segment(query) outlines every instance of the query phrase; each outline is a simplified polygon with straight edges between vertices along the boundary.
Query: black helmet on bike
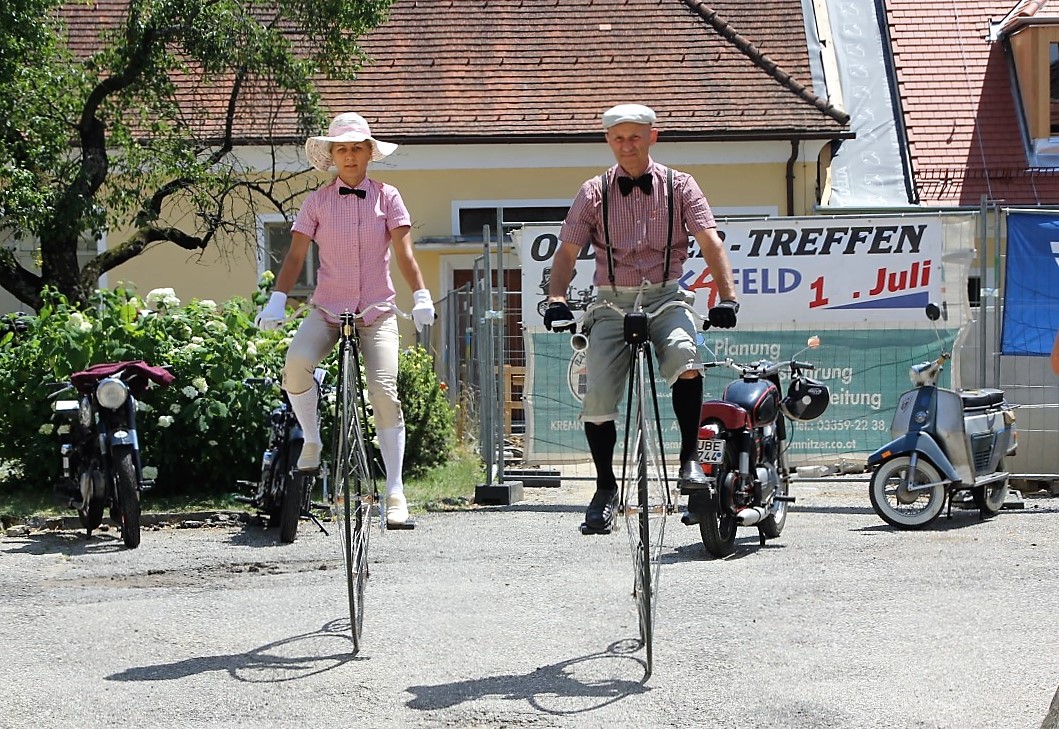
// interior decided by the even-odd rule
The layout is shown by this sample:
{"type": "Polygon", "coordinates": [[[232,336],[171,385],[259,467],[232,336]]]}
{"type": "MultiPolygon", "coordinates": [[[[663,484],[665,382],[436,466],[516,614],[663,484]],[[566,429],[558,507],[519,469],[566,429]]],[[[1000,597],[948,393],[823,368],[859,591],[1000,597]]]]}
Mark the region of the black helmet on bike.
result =
{"type": "Polygon", "coordinates": [[[822,415],[830,403],[830,394],[827,385],[818,380],[802,376],[793,378],[788,388],[786,396],[781,402],[780,406],[783,413],[792,420],[802,422],[814,420],[822,415]]]}

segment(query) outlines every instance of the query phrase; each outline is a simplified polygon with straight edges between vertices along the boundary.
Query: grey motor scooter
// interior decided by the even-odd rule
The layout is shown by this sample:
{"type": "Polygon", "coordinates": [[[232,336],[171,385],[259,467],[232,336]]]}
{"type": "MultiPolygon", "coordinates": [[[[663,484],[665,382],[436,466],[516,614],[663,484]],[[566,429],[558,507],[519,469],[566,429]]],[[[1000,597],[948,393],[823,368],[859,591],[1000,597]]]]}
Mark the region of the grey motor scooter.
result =
{"type": "MultiPolygon", "coordinates": [[[[947,498],[950,505],[957,494],[968,491],[982,518],[998,514],[1007,497],[1010,475],[1004,468],[1004,458],[1015,454],[1017,443],[1014,406],[1007,402],[1003,391],[998,389],[955,390],[938,387],[937,380],[952,353],[943,352],[937,359],[911,366],[910,375],[915,387],[901,395],[891,426],[893,440],[870,455],[867,464],[872,475],[868,492],[873,508],[884,521],[900,529],[915,529],[928,525],[942,513],[947,498]]],[[[934,322],[941,316],[939,307],[932,303],[926,306],[926,316],[934,322]]]]}

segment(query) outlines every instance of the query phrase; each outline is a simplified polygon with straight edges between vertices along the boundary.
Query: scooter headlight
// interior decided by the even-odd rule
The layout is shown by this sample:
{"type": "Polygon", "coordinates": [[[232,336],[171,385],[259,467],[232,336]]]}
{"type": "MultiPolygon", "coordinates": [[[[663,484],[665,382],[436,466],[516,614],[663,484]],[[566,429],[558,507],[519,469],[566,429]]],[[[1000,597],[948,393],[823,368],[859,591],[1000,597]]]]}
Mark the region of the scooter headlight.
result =
{"type": "Polygon", "coordinates": [[[122,406],[128,398],[128,387],[122,380],[115,378],[105,378],[99,382],[96,391],[96,398],[100,405],[109,409],[114,410],[122,406]]]}

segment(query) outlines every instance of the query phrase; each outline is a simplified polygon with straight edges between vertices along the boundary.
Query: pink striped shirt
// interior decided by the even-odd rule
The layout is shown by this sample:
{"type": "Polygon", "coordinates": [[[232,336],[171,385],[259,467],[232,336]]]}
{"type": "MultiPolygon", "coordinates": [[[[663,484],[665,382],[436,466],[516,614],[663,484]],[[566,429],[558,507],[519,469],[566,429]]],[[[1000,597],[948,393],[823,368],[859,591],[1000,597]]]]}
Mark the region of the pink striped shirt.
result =
{"type": "MultiPolygon", "coordinates": [[[[320,266],[312,302],[338,314],[348,308],[354,314],[370,304],[395,300],[395,291],[390,272],[390,230],[411,224],[410,215],[396,187],[365,178],[358,187],[367,191],[364,200],[352,194],[340,195],[339,188],[346,186],[337,176],[333,182],[314,191],[304,202],[291,229],[311,237],[319,248],[320,266]]],[[[372,313],[365,316],[365,323],[370,324],[382,314],[372,313]]]]}
{"type": "MultiPolygon", "coordinates": [[[[614,264],[615,286],[638,286],[645,278],[651,283],[662,283],[667,239],[668,205],[666,198],[666,167],[651,161],[647,170],[652,176],[652,193],[648,196],[635,187],[628,196],[621,195],[616,178],[625,174],[617,164],[608,170],[608,201],[609,229],[614,264]]],[[[582,185],[570,208],[559,235],[561,242],[582,245],[592,243],[596,263],[594,283],[597,288],[610,285],[602,219],[602,188],[600,179],[597,175],[582,185]]],[[[679,280],[688,257],[689,233],[695,234],[716,226],[710,206],[694,178],[689,174],[674,170],[674,200],[672,249],[668,281],[679,280]]]]}

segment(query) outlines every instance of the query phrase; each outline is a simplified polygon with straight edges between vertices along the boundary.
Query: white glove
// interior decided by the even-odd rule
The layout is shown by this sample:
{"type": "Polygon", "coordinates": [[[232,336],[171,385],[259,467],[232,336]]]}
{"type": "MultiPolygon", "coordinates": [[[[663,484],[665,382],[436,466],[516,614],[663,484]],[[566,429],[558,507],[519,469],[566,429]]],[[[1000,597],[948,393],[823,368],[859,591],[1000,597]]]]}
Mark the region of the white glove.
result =
{"type": "Polygon", "coordinates": [[[428,289],[421,289],[413,292],[413,299],[414,305],[411,313],[418,333],[426,326],[433,325],[435,318],[435,310],[430,293],[428,289]]]}
{"type": "Polygon", "coordinates": [[[270,296],[268,303],[264,306],[255,319],[255,325],[262,330],[270,330],[279,328],[285,319],[286,315],[285,307],[287,296],[285,293],[274,291],[270,296]]]}

